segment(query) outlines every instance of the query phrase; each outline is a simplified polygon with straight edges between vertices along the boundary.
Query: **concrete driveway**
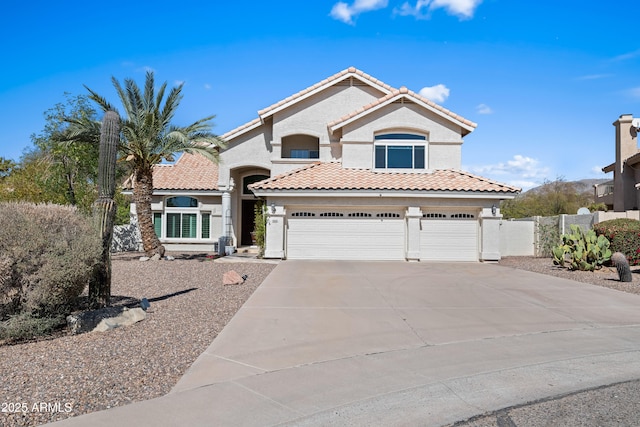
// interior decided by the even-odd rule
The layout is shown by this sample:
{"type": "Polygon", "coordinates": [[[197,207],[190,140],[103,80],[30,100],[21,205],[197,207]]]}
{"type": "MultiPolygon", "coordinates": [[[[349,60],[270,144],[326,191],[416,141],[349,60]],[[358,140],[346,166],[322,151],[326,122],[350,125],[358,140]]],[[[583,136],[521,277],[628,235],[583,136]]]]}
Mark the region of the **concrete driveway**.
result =
{"type": "Polygon", "coordinates": [[[54,425],[128,426],[133,425],[265,426],[272,425],[444,425],[489,411],[601,385],[640,378],[640,296],[490,264],[325,261],[285,261],[280,263],[167,396],[63,421],[54,425]]]}

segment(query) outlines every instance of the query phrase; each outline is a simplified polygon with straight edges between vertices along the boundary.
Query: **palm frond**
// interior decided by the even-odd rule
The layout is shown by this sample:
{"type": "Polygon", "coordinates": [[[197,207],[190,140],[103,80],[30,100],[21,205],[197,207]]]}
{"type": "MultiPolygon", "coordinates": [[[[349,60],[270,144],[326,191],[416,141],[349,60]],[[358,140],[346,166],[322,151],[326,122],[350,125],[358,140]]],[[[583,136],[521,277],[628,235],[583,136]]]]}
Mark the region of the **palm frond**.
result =
{"type": "Polygon", "coordinates": [[[88,98],[93,101],[97,103],[103,111],[108,111],[110,110],[118,112],[116,111],[118,110],[103,97],[98,94],[85,85],[84,86],[90,94],[88,98]]]}

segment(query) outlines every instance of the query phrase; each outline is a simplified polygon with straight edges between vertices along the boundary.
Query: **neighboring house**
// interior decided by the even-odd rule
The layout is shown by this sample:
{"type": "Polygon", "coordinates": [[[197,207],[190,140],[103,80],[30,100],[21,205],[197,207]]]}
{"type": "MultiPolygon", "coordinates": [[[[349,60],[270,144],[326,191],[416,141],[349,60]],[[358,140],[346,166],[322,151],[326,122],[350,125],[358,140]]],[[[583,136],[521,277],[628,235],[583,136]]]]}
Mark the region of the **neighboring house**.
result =
{"type": "Polygon", "coordinates": [[[502,217],[497,208],[501,200],[514,198],[519,189],[461,171],[461,149],[464,137],[475,129],[475,124],[403,87],[396,89],[354,68],[348,68],[257,113],[258,118],[223,135],[228,145],[221,153],[218,167],[199,156],[184,153],[174,165],[158,165],[154,170],[154,221],[157,232],[168,250],[213,250],[220,236],[227,236],[235,246],[251,245],[256,202],[263,201],[268,212],[265,257],[295,259],[428,260],[492,261],[500,259],[499,225],[502,217]]]}
{"type": "Polygon", "coordinates": [[[594,198],[596,203],[604,203],[611,210],[618,212],[637,210],[640,205],[638,188],[640,187],[640,152],[637,141],[638,128],[633,125],[634,119],[632,115],[626,114],[621,116],[613,124],[615,128],[615,162],[601,169],[606,173],[613,172],[614,177],[612,181],[594,186],[594,198]]]}

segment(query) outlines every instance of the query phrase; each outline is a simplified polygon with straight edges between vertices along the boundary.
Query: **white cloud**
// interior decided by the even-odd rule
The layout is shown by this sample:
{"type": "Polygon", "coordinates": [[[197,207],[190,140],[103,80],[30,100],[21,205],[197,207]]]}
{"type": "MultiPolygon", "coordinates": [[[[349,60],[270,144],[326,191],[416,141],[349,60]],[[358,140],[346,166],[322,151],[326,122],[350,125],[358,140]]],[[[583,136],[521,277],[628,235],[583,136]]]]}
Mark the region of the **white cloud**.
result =
{"type": "Polygon", "coordinates": [[[344,2],[340,1],[334,5],[330,13],[330,16],[335,19],[350,25],[354,25],[353,19],[361,13],[384,8],[388,6],[388,0],[354,0],[354,2],[350,5],[344,2]]]}
{"type": "Polygon", "coordinates": [[[549,174],[549,168],[540,165],[537,159],[517,154],[511,160],[494,164],[481,166],[471,166],[467,169],[476,174],[480,175],[516,186],[525,190],[536,186],[542,184],[549,174]]]}
{"type": "Polygon", "coordinates": [[[620,55],[613,58],[612,57],[612,61],[624,61],[633,59],[639,56],[640,56],[640,49],[634,51],[623,54],[620,55]]]}
{"type": "Polygon", "coordinates": [[[210,84],[206,83],[204,84],[204,88],[205,90],[209,90],[213,87],[210,84]]]}
{"type": "Polygon", "coordinates": [[[175,80],[174,83],[175,86],[180,86],[185,84],[185,81],[177,80],[175,80]]]}
{"type": "Polygon", "coordinates": [[[424,87],[419,91],[419,95],[432,101],[438,103],[442,103],[449,97],[450,91],[445,85],[441,84],[437,84],[437,85],[429,87],[424,87]]]}
{"type": "Polygon", "coordinates": [[[486,115],[490,114],[493,114],[493,112],[492,108],[485,104],[480,104],[476,107],[476,111],[480,114],[486,115]]]}
{"type": "Polygon", "coordinates": [[[632,88],[627,91],[628,95],[635,98],[640,98],[640,87],[634,87],[636,88],[632,88]]]}
{"type": "Polygon", "coordinates": [[[600,79],[607,78],[612,76],[612,74],[594,74],[590,75],[586,75],[578,77],[577,80],[582,80],[580,81],[589,80],[595,80],[600,79]]]}
{"type": "Polygon", "coordinates": [[[600,177],[605,174],[602,169],[603,169],[603,166],[593,166],[591,169],[591,171],[593,175],[600,175],[600,177]]]}
{"type": "Polygon", "coordinates": [[[403,3],[399,9],[395,9],[395,13],[405,16],[414,16],[419,19],[424,19],[429,18],[431,11],[441,8],[446,10],[447,13],[451,15],[456,16],[461,19],[471,19],[475,13],[475,9],[479,6],[482,0],[417,0],[414,6],[413,6],[408,2],[403,3]]]}

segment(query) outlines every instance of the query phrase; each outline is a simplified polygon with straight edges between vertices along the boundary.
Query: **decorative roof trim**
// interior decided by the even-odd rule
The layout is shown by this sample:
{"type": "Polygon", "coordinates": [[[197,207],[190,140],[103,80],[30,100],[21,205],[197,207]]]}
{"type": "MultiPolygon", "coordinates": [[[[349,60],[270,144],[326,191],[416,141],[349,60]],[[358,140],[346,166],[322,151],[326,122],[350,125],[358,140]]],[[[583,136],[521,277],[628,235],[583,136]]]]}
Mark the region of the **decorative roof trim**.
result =
{"type": "Polygon", "coordinates": [[[387,94],[393,91],[392,87],[377,79],[353,67],[341,71],[315,84],[292,95],[258,112],[260,119],[264,121],[268,117],[318,93],[331,86],[349,77],[353,77],[387,94]]]}
{"type": "Polygon", "coordinates": [[[232,139],[258,127],[263,123],[260,118],[256,118],[251,121],[233,129],[229,131],[222,135],[221,134],[221,139],[226,140],[232,139]]]}
{"type": "Polygon", "coordinates": [[[463,129],[467,131],[463,136],[473,131],[477,126],[477,124],[427,99],[403,86],[399,89],[395,89],[390,93],[379,99],[365,106],[328,124],[328,128],[332,133],[350,123],[354,122],[367,115],[392,103],[402,98],[408,99],[416,103],[438,115],[458,125],[463,129]]]}

